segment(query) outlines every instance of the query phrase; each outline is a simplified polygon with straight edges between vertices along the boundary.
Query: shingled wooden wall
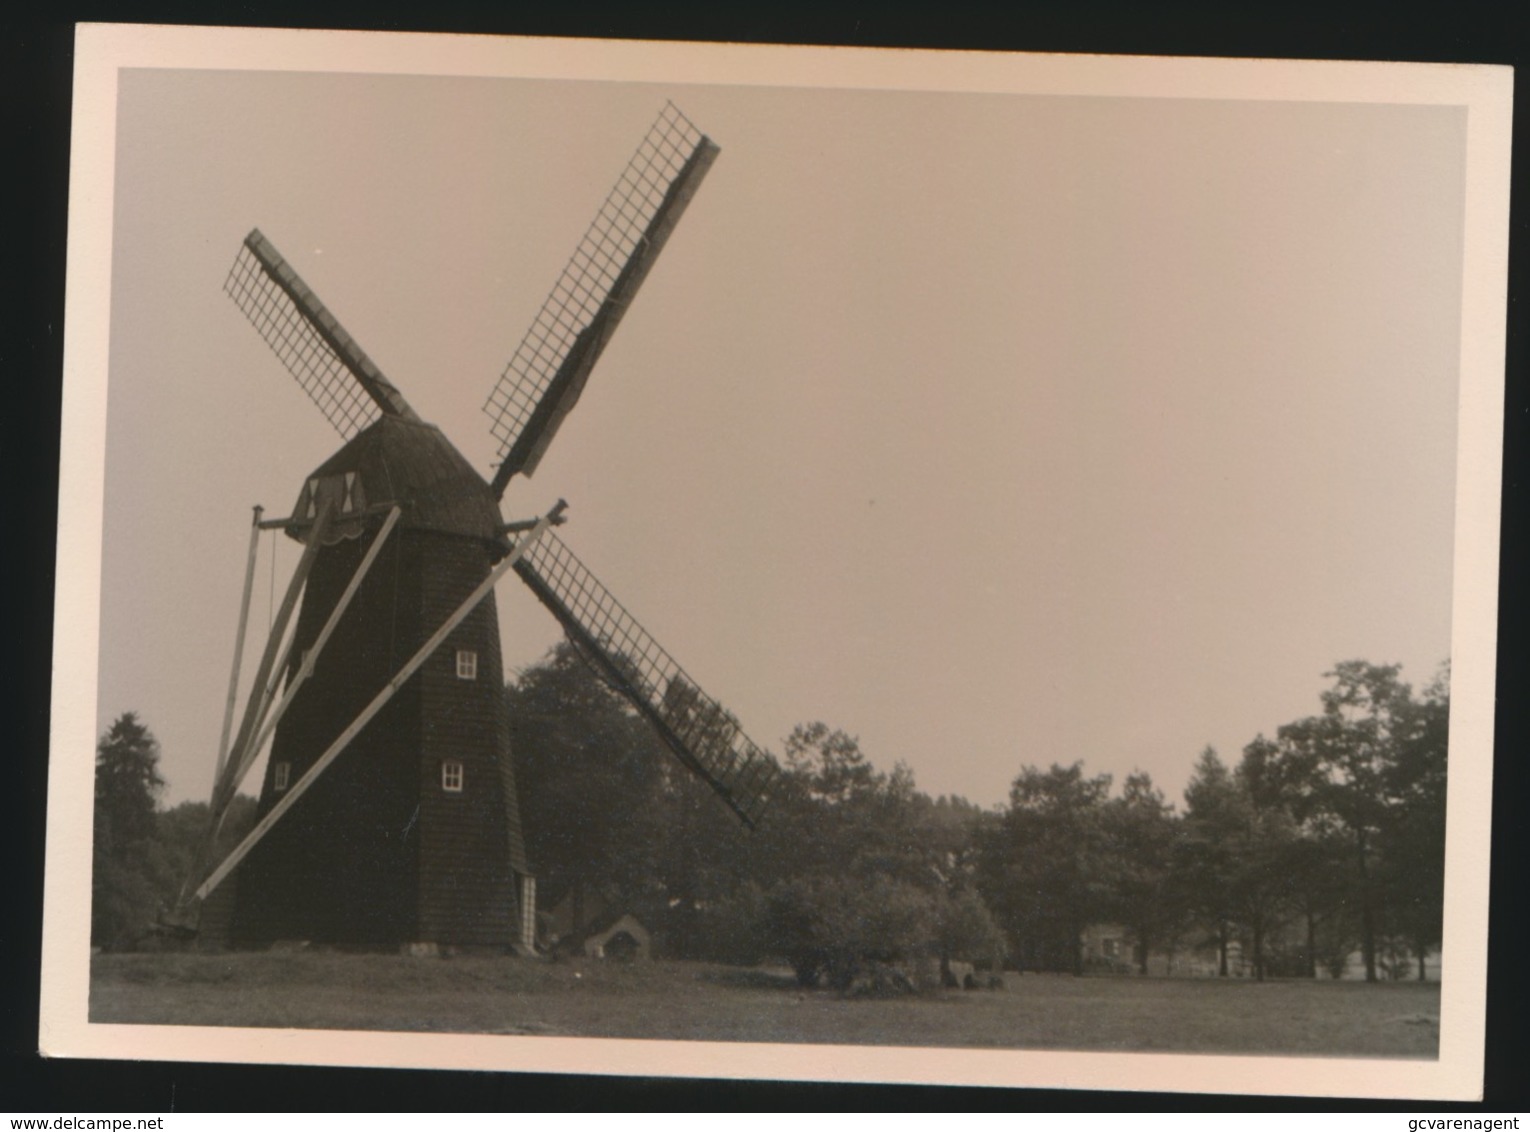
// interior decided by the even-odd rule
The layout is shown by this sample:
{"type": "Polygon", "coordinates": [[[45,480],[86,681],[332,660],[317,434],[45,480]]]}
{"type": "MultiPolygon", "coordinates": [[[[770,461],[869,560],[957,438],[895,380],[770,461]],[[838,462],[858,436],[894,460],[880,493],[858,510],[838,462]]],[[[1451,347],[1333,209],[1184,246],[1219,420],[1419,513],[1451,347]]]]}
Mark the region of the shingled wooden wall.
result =
{"type": "MultiPolygon", "coordinates": [[[[422,941],[450,945],[509,946],[516,921],[514,864],[524,870],[518,824],[506,802],[512,788],[497,616],[491,594],[463,623],[242,863],[229,939],[238,946],[290,939],[381,947],[422,941]],[[464,764],[462,792],[443,791],[440,764],[449,758],[464,764]],[[457,678],[457,649],[476,650],[478,670],[474,680],[457,678]]],[[[287,762],[293,783],[485,576],[491,563],[483,541],[424,530],[399,530],[390,539],[278,730],[260,796],[262,817],[281,798],[273,780],[277,763],[287,762]]],[[[349,581],[367,545],[367,537],[324,547],[316,560],[296,630],[293,670],[349,581]]]]}
{"type": "MultiPolygon", "coordinates": [[[[512,831],[507,812],[504,773],[509,761],[503,674],[494,594],[490,594],[453,633],[419,673],[422,728],[418,775],[419,819],[419,939],[473,945],[509,945],[516,926],[515,880],[512,865],[512,831]],[[462,790],[454,794],[443,789],[441,767],[449,759],[463,765],[462,790]],[[476,652],[477,674],[472,680],[458,677],[456,657],[460,648],[476,652]]],[[[491,568],[486,548],[481,543],[422,532],[414,535],[432,566],[422,579],[420,602],[425,624],[438,626],[454,611],[491,568]]],[[[517,817],[514,845],[520,845],[517,817]]]]}

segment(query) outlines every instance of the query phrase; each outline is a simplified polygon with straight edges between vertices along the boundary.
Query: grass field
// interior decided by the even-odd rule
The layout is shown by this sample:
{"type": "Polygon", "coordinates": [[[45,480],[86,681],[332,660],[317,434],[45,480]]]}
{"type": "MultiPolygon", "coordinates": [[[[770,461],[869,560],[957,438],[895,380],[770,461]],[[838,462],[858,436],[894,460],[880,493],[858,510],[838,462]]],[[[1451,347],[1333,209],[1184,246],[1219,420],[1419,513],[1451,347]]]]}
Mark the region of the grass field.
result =
{"type": "Polygon", "coordinates": [[[847,999],[828,991],[800,990],[784,972],[673,962],[614,965],[590,963],[541,964],[497,956],[436,959],[305,951],[272,953],[96,955],[92,961],[90,1020],[108,1022],[810,1043],[1427,1058],[1438,1056],[1439,986],[1435,984],[1108,978],[1009,974],[1005,991],[948,991],[888,999],[847,999]]]}

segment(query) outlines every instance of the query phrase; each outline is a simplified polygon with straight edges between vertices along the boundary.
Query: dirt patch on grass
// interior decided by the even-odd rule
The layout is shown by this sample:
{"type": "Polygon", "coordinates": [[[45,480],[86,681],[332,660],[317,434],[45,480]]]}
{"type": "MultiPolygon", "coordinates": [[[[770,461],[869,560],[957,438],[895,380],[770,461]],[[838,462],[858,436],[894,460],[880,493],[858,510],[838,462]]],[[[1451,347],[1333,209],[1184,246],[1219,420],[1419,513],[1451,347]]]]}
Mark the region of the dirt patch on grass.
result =
{"type": "Polygon", "coordinates": [[[100,955],[92,960],[90,1016],[96,1022],[579,1036],[724,1041],[1423,1058],[1438,1056],[1438,984],[1104,978],[1008,975],[1005,991],[943,991],[890,999],[855,999],[798,987],[788,971],[690,963],[539,963],[497,955],[423,958],[316,951],[275,953],[100,955]]]}

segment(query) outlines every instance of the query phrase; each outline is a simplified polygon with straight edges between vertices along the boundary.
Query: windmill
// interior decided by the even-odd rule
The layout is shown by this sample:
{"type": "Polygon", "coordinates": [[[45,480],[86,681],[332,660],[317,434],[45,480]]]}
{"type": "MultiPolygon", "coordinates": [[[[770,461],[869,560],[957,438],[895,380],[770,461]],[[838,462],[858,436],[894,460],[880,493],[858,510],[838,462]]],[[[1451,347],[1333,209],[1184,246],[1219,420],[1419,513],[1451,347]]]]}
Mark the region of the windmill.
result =
{"type": "Polygon", "coordinates": [[[205,847],[185,894],[199,901],[203,938],[245,944],[294,939],[348,943],[534,946],[535,881],[522,836],[509,741],[493,586],[512,570],[553,614],[580,653],[647,718],[679,761],[752,828],[767,804],[777,767],[601,584],[551,528],[563,523],[563,502],[538,519],[506,523],[498,504],[512,478],[534,471],[719,149],[671,104],[665,106],[607,197],[485,403],[500,460],[487,482],[434,425],[426,424],[258,229],[245,238],[224,288],[345,442],[305,480],[289,517],[266,521],[257,507],[205,847]],[[259,531],[276,528],[302,544],[302,553],[271,627],[238,728],[232,725],[259,531]],[[272,741],[254,827],[215,867],[213,847],[230,804],[268,739],[272,741]]]}

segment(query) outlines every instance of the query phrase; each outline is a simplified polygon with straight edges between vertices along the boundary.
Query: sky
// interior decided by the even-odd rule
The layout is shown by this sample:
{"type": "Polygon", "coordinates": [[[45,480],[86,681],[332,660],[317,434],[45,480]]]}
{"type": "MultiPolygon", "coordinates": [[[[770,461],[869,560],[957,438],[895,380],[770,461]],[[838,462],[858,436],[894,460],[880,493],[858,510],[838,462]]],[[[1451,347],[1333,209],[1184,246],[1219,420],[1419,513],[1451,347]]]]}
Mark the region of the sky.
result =
{"type": "MultiPolygon", "coordinates": [[[[1316,710],[1326,671],[1345,658],[1400,664],[1418,686],[1449,656],[1466,116],[1450,106],[1015,95],[297,73],[142,70],[122,73],[118,106],[97,733],[134,710],[161,740],[168,802],[205,798],[212,784],[253,504],[285,516],[305,478],[341,441],[220,289],[245,233],[259,226],[411,403],[487,475],[495,453],[481,405],[630,152],[668,98],[721,146],[721,154],[539,469],[505,495],[506,519],[571,504],[563,538],[666,648],[768,748],[815,719],[854,734],[878,767],[908,763],[921,790],[1000,805],[1021,767],[1082,760],[1091,773],[1146,771],[1175,800],[1207,743],[1232,762],[1249,739],[1316,710]]],[[[560,636],[552,617],[511,577],[498,594],[507,665],[533,665],[560,636]]],[[[262,537],[247,673],[298,553],[290,539],[262,537]]]]}

